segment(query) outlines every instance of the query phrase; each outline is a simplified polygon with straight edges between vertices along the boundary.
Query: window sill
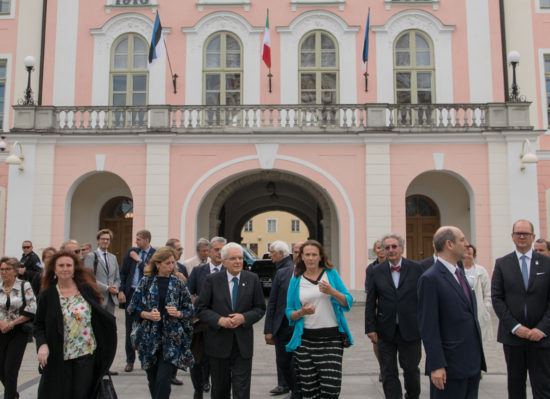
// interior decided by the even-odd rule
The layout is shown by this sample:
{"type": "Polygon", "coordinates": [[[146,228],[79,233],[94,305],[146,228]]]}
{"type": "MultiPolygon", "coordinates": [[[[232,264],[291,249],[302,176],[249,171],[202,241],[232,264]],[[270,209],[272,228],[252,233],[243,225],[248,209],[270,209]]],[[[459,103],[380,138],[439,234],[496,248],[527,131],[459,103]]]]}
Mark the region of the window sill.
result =
{"type": "Polygon", "coordinates": [[[340,11],[344,11],[345,0],[291,0],[290,3],[292,11],[296,11],[297,7],[325,6],[337,6],[340,11]]]}
{"type": "Polygon", "coordinates": [[[427,7],[431,6],[434,10],[438,10],[440,1],[438,0],[398,0],[400,1],[394,0],[385,0],[385,6],[386,10],[390,10],[392,6],[414,6],[427,7]]]}
{"type": "Polygon", "coordinates": [[[218,7],[223,6],[242,7],[244,11],[248,12],[250,9],[250,0],[199,0],[197,3],[198,11],[201,12],[203,11],[205,7],[218,7]]]}

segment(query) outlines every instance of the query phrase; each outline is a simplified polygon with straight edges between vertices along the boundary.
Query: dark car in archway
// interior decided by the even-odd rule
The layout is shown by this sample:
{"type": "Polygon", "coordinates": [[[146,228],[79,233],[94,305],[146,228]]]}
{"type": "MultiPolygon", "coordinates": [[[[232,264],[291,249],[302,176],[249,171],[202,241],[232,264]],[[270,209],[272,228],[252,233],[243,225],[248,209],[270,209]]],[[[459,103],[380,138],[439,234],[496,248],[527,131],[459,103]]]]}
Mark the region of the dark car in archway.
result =
{"type": "Polygon", "coordinates": [[[248,270],[253,272],[258,275],[265,296],[269,296],[275,271],[275,266],[271,259],[259,259],[257,255],[249,248],[243,247],[244,267],[248,270]]]}

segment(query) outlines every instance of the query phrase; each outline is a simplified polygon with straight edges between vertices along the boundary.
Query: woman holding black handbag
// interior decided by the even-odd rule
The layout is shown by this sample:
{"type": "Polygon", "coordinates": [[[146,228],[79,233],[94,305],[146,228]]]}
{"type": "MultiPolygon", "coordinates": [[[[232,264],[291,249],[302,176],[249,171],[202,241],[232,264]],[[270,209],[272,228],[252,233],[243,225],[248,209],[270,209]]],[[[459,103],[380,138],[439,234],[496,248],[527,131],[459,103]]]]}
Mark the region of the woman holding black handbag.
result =
{"type": "Polygon", "coordinates": [[[17,387],[18,374],[29,337],[29,331],[25,323],[34,317],[36,310],[36,301],[33,291],[29,282],[16,279],[20,263],[17,259],[4,257],[0,261],[0,275],[1,279],[0,286],[0,380],[4,386],[4,398],[9,399],[18,398],[17,387]]]}
{"type": "Polygon", "coordinates": [[[114,358],[116,350],[116,322],[114,317],[100,306],[102,297],[90,270],[84,267],[79,257],[71,252],[58,252],[48,262],[42,282],[42,288],[35,319],[34,334],[38,351],[38,359],[42,372],[38,390],[38,398],[81,399],[89,399],[99,388],[100,382],[108,370],[114,358]]]}

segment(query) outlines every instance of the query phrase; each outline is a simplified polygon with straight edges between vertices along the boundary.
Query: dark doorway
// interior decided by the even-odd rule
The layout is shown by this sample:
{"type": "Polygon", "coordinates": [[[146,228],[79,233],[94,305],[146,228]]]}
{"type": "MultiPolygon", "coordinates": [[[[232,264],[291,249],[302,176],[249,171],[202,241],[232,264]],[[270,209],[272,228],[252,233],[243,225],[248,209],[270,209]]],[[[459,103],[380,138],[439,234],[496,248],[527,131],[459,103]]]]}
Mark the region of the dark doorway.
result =
{"type": "Polygon", "coordinates": [[[127,249],[131,247],[132,241],[133,213],[133,201],[127,197],[115,197],[105,203],[100,212],[100,219],[99,223],[100,229],[107,228],[113,231],[114,236],[110,246],[109,251],[116,255],[120,267],[127,249]]]}
{"type": "Polygon", "coordinates": [[[440,226],[440,214],[437,206],[430,198],[420,195],[413,195],[406,198],[406,236],[407,258],[414,260],[420,260],[433,255],[433,235],[440,226]]]}

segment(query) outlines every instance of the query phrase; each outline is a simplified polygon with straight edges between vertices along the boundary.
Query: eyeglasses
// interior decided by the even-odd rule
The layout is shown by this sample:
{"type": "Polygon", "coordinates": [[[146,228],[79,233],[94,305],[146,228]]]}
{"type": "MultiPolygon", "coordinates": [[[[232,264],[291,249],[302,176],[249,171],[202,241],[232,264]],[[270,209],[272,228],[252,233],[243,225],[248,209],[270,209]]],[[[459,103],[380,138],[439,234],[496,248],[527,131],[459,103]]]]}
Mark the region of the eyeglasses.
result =
{"type": "Polygon", "coordinates": [[[386,246],[383,248],[387,251],[391,249],[397,249],[399,246],[397,244],[394,244],[386,246]]]}
{"type": "Polygon", "coordinates": [[[76,253],[77,255],[81,253],[81,250],[79,249],[77,249],[73,251],[75,255],[76,253]]]}
{"type": "Polygon", "coordinates": [[[533,235],[533,233],[529,232],[513,232],[512,234],[517,237],[529,237],[533,235]]]}
{"type": "Polygon", "coordinates": [[[10,272],[8,271],[13,270],[13,268],[0,268],[0,272],[10,272]]]}
{"type": "Polygon", "coordinates": [[[32,247],[30,246],[22,246],[22,249],[29,249],[32,247]]]}

